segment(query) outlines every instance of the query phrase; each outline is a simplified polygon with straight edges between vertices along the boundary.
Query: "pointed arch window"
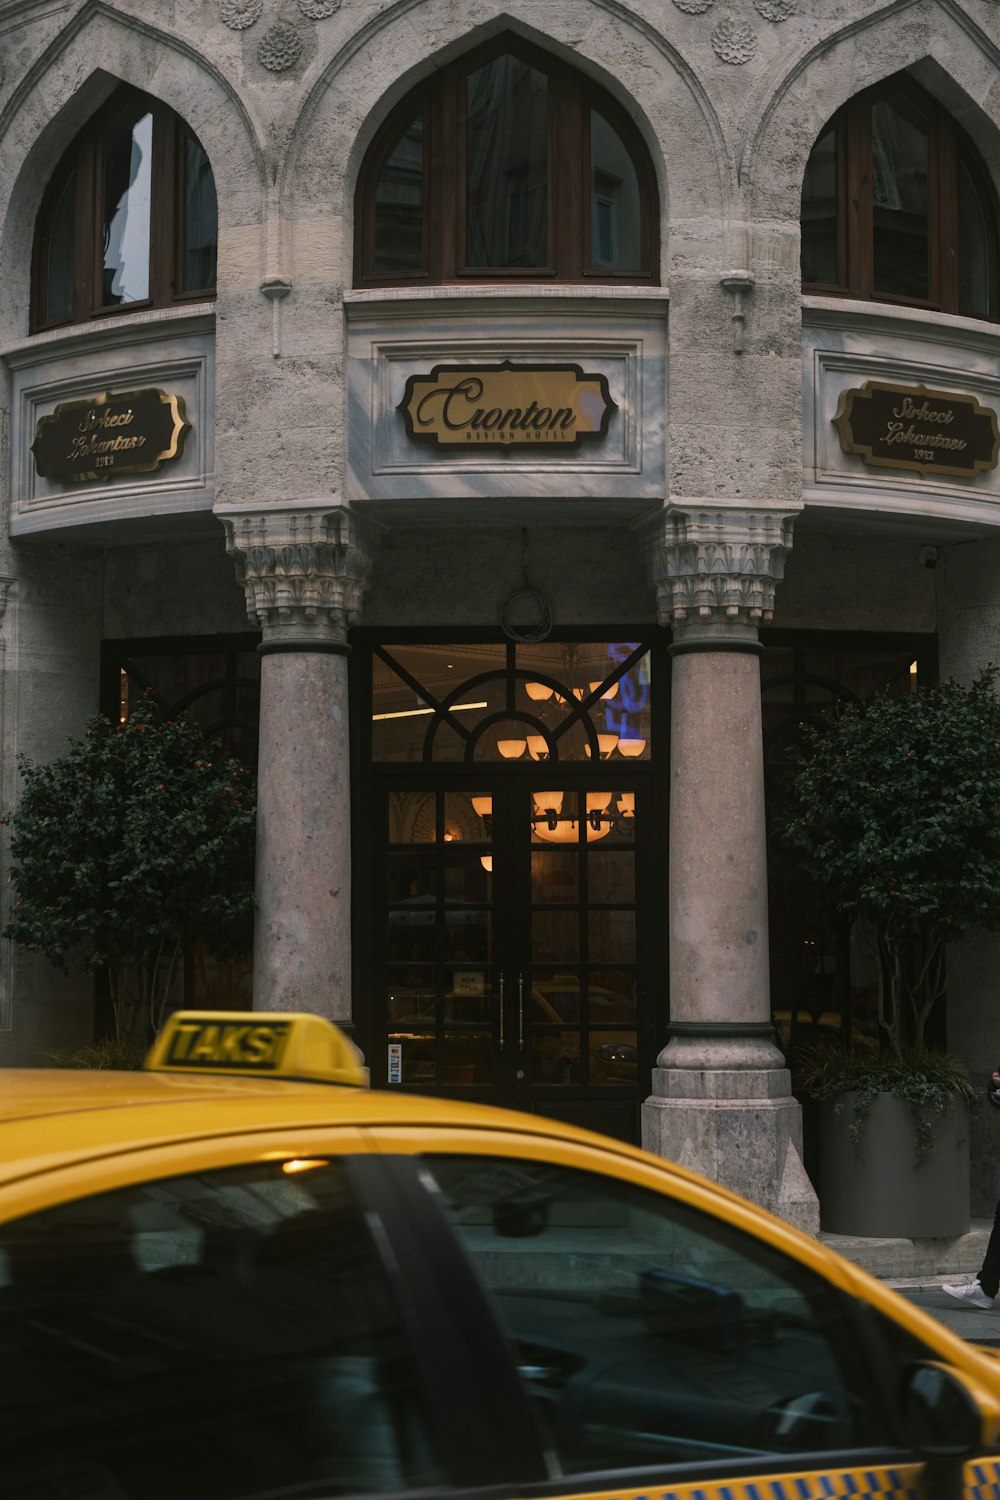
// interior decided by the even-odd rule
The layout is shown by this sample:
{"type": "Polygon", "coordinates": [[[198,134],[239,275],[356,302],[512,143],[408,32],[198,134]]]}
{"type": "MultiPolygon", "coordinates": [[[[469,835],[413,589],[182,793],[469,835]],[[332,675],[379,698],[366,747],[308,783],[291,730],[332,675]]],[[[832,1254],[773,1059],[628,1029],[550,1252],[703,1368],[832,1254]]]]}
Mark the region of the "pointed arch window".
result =
{"type": "Polygon", "coordinates": [[[131,88],[121,88],[85,127],[62,159],[46,190],[36,227],[33,273],[32,330],[145,308],[155,308],[214,295],[216,278],[217,200],[213,174],[204,148],[186,124],[162,103],[131,88]]]}
{"type": "Polygon", "coordinates": [[[991,320],[1000,318],[997,278],[998,216],[996,194],[978,154],[954,120],[906,75],[900,75],[850,101],[830,121],[813,147],[806,169],[801,204],[802,281],[805,291],[904,304],[991,320]]]}
{"type": "Polygon", "coordinates": [[[609,95],[560,62],[507,36],[443,69],[399,104],[370,147],[361,171],[356,208],[356,284],[360,286],[493,280],[587,280],[655,283],[658,279],[657,194],[651,163],[633,124],[609,95]]]}

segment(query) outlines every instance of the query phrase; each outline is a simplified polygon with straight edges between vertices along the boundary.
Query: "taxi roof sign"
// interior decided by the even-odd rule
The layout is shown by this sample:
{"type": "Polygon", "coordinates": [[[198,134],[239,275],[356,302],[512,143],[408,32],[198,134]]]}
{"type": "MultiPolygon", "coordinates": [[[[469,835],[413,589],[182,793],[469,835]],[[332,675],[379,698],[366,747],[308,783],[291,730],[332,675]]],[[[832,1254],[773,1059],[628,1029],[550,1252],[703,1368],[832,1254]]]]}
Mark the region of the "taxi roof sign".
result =
{"type": "Polygon", "coordinates": [[[367,1080],[357,1049],[334,1023],[317,1014],[288,1012],[178,1011],[171,1015],[147,1055],[144,1065],[146,1070],[270,1077],[363,1086],[367,1080]]]}

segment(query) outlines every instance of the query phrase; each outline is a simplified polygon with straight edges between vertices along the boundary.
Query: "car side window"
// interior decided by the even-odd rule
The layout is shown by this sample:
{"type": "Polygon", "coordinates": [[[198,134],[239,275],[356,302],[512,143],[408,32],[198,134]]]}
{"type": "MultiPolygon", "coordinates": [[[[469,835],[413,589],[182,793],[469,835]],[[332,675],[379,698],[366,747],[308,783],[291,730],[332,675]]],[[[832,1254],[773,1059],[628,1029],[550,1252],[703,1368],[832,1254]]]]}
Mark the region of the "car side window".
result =
{"type": "Polygon", "coordinates": [[[438,1155],[424,1159],[425,1175],[485,1283],[515,1351],[518,1368],[562,1473],[878,1446],[893,1442],[892,1424],[866,1371],[866,1361],[844,1319],[844,1300],[836,1289],[768,1246],[678,1201],[613,1178],[538,1162],[438,1155]]]}
{"type": "Polygon", "coordinates": [[[172,1177],[68,1202],[0,1226],[0,1489],[7,1500],[85,1493],[131,1500],[199,1495],[217,1500],[272,1493],[376,1494],[441,1482],[443,1476],[387,1277],[342,1162],[271,1163],[172,1177]]]}

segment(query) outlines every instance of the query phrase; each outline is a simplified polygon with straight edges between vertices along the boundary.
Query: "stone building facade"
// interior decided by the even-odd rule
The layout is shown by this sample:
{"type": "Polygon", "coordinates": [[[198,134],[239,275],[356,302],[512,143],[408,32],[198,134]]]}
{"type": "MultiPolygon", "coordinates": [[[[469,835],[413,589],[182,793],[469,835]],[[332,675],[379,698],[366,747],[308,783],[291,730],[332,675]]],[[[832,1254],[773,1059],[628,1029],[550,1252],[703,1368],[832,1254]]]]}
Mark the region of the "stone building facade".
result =
{"type": "MultiPolygon", "coordinates": [[[[782,1050],[807,1028],[870,1028],[871,977],[850,933],[804,934],[768,892],[764,791],[794,722],[824,701],[935,674],[968,677],[999,652],[1000,473],[991,437],[945,452],[952,426],[998,408],[997,194],[1000,187],[1000,8],[990,0],[507,0],[348,0],[0,0],[0,220],[2,801],[16,797],[16,754],[52,758],[100,706],[111,712],[142,684],[259,735],[258,915],[252,998],[258,1007],[315,1009],[352,1024],[377,1084],[498,1100],[636,1137],[814,1228],[817,1200],[803,1165],[802,1119],[782,1050]],[[144,469],[121,443],[145,391],[183,415],[183,443],[144,469]],[[864,445],[862,411],[879,400],[909,426],[887,451],[864,445]],[[61,420],[90,442],[75,469],[57,453],[61,420]]],[[[0,1062],[31,1063],[94,1029],[91,987],[9,949],[0,966],[0,1062]]],[[[947,1042],[981,1074],[1000,1050],[993,984],[996,943],[984,938],[957,962],[948,1004],[947,1042]]],[[[981,1142],[973,1209],[991,1208],[999,1184],[981,1142]]]]}

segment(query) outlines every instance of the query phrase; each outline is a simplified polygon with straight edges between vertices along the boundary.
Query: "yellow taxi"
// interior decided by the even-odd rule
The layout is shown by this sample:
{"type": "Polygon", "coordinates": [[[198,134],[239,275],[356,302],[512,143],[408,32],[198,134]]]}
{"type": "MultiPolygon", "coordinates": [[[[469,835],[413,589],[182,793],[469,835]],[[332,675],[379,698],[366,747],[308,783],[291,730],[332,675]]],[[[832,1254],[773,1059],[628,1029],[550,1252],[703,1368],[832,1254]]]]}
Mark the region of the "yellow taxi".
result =
{"type": "Polygon", "coordinates": [[[15,1500],[278,1500],[294,1497],[423,1495],[446,1500],[824,1500],[828,1497],[1000,1496],[1000,1361],[963,1341],[823,1246],[713,1184],[638,1150],[543,1119],[367,1089],[349,1042],[317,1016],[224,1013],[174,1015],[140,1075],[11,1069],[0,1074],[0,1497],[15,1500]]]}

